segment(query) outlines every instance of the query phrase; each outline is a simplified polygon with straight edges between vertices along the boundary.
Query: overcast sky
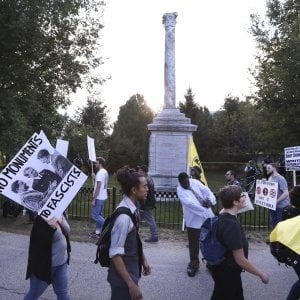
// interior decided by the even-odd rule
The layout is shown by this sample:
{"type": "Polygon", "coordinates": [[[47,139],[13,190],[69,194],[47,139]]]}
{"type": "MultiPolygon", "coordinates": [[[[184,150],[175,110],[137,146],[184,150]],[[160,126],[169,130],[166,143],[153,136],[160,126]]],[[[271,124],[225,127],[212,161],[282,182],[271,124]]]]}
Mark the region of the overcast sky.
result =
{"type": "MultiPolygon", "coordinates": [[[[265,0],[218,0],[212,1],[190,0],[131,0],[123,1],[109,0],[105,9],[105,25],[102,42],[103,46],[103,56],[109,58],[102,67],[104,75],[110,74],[112,78],[103,87],[102,99],[109,108],[111,121],[116,121],[120,107],[135,93],[143,94],[148,105],[156,112],[162,108],[164,97],[164,54],[165,32],[162,17],[164,13],[177,12],[178,14],[175,32],[176,105],[183,100],[187,89],[190,85],[195,95],[195,100],[202,106],[206,106],[211,111],[217,110],[223,105],[224,99],[228,94],[241,97],[249,92],[250,86],[250,76],[248,69],[254,64],[255,45],[253,37],[248,32],[250,25],[250,13],[258,13],[264,17],[265,5],[265,0]]],[[[73,107],[83,105],[84,95],[79,93],[74,102],[73,107]]]]}

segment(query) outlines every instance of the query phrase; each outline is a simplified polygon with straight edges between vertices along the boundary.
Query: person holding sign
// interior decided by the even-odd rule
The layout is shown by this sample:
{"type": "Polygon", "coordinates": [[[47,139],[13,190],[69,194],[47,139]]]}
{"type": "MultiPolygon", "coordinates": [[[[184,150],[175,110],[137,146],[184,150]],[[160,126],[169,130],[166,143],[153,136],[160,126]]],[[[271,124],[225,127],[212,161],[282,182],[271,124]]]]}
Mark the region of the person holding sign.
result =
{"type": "Polygon", "coordinates": [[[68,274],[67,265],[69,262],[69,256],[71,249],[69,238],[70,227],[64,214],[59,219],[54,218],[47,222],[42,217],[38,215],[35,220],[32,229],[30,237],[29,252],[26,279],[30,279],[30,287],[28,293],[25,295],[24,300],[34,300],[39,298],[47,288],[49,284],[52,284],[55,293],[58,299],[65,300],[69,300],[68,281],[68,274]]]}
{"type": "Polygon", "coordinates": [[[288,187],[286,179],[277,172],[277,166],[275,163],[271,163],[266,166],[266,170],[268,178],[268,181],[275,182],[279,183],[278,184],[277,197],[276,206],[276,210],[269,210],[271,225],[274,228],[277,224],[279,222],[282,220],[282,216],[284,208],[290,204],[289,194],[288,189],[288,187]]]}
{"type": "Polygon", "coordinates": [[[104,219],[102,215],[102,211],[106,200],[107,200],[108,175],[108,173],[104,167],[105,166],[105,162],[104,158],[100,157],[99,156],[96,160],[96,168],[97,172],[94,179],[94,188],[93,197],[91,202],[92,208],[92,217],[93,219],[96,223],[96,227],[95,232],[92,232],[88,235],[92,238],[98,238],[100,234],[102,226],[104,222],[104,219]]]}

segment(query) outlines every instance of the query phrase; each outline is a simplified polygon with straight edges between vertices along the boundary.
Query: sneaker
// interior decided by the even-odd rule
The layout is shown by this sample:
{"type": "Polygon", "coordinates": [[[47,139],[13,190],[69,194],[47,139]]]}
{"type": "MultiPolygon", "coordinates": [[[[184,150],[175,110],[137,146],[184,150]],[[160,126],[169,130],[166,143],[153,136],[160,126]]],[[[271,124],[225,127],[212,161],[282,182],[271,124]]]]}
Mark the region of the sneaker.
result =
{"type": "Polygon", "coordinates": [[[199,269],[197,268],[193,268],[189,266],[187,268],[187,273],[189,277],[194,277],[196,273],[197,273],[199,269]]]}
{"type": "Polygon", "coordinates": [[[144,241],[149,243],[158,242],[158,238],[154,238],[150,237],[152,238],[148,238],[144,240],[144,241]]]}

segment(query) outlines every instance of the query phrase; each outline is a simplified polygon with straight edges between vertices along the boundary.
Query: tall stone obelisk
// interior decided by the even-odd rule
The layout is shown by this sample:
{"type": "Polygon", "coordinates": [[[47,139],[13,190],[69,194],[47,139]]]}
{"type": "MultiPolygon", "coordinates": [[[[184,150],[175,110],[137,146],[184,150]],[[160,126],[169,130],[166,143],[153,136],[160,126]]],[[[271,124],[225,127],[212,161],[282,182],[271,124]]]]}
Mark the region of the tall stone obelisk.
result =
{"type": "Polygon", "coordinates": [[[175,192],[178,182],[177,177],[180,172],[186,172],[188,167],[188,151],[189,143],[192,133],[197,129],[197,125],[192,125],[190,119],[185,117],[176,107],[176,93],[175,70],[175,29],[177,13],[167,13],[163,15],[163,23],[165,27],[165,47],[164,88],[165,92],[164,97],[164,106],[162,111],[153,119],[153,123],[147,125],[150,132],[149,153],[149,174],[154,180],[156,191],[163,192],[175,192]]]}

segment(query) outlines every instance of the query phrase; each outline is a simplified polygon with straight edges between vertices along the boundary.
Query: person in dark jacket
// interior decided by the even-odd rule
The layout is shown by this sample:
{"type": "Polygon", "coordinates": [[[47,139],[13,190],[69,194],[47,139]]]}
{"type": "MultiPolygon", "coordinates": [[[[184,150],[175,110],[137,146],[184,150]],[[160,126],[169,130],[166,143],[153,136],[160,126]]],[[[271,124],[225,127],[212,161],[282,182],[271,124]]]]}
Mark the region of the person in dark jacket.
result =
{"type": "Polygon", "coordinates": [[[145,239],[144,241],[147,242],[158,242],[158,235],[157,228],[153,213],[153,209],[155,208],[156,201],[154,184],[153,179],[149,176],[148,175],[148,167],[145,165],[143,165],[138,167],[138,171],[143,174],[146,178],[147,180],[148,190],[147,197],[145,201],[141,203],[140,208],[140,214],[141,220],[145,220],[148,225],[150,229],[150,237],[145,239]]]}
{"type": "Polygon", "coordinates": [[[51,283],[58,300],[69,300],[68,281],[68,274],[67,265],[69,262],[69,255],[71,251],[70,243],[68,233],[69,235],[70,228],[66,218],[64,215],[57,219],[55,218],[47,222],[42,217],[38,215],[35,220],[31,231],[26,279],[30,279],[30,287],[28,293],[25,295],[24,300],[34,300],[39,298],[51,283]]]}

